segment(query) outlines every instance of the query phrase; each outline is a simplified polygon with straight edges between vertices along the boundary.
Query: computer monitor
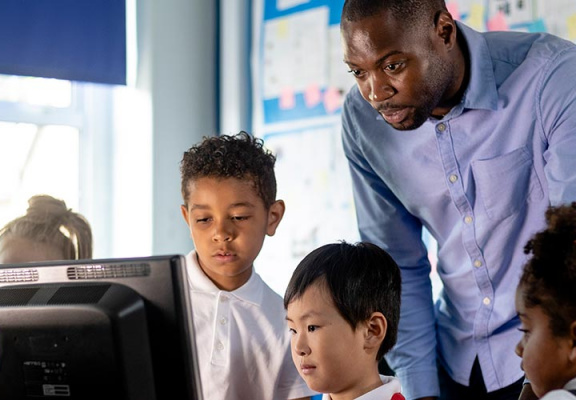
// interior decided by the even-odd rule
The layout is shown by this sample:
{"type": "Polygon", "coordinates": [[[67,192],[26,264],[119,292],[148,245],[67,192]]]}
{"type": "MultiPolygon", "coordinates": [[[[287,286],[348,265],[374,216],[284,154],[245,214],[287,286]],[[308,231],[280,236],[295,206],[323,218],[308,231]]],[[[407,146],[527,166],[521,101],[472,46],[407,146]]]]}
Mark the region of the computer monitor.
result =
{"type": "Polygon", "coordinates": [[[0,399],[7,400],[19,399],[146,400],[181,399],[202,400],[201,385],[194,339],[190,298],[186,275],[184,257],[180,255],[154,256],[155,257],[32,263],[13,265],[0,265],[0,399]]]}

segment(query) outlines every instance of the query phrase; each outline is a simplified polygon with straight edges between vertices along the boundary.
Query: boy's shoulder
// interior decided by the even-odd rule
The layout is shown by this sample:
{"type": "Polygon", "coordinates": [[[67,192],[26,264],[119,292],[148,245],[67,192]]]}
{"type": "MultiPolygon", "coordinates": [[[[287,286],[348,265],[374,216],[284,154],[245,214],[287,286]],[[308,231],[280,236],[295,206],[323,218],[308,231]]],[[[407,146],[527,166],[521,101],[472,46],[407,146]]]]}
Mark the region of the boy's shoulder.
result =
{"type": "Polygon", "coordinates": [[[576,399],[576,391],[571,391],[563,389],[559,389],[561,390],[554,390],[541,397],[541,400],[572,400],[576,399]]]}
{"type": "Polygon", "coordinates": [[[283,298],[276,292],[262,279],[258,273],[254,269],[253,273],[253,277],[258,283],[261,289],[261,301],[259,305],[263,313],[272,318],[276,320],[282,321],[283,326],[285,322],[285,311],[284,307],[283,298]]]}

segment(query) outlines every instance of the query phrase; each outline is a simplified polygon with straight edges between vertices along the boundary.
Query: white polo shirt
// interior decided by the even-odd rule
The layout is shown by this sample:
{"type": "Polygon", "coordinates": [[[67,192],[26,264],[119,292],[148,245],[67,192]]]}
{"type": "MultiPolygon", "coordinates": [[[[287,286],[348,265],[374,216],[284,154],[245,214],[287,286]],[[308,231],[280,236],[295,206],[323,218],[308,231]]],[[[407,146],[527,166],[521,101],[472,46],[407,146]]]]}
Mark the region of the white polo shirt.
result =
{"type": "Polygon", "coordinates": [[[569,390],[576,390],[576,378],[574,378],[565,385],[563,389],[555,390],[549,392],[542,397],[541,396],[541,400],[572,400],[576,399],[575,395],[569,392],[569,390]]]}
{"type": "Polygon", "coordinates": [[[196,252],[192,251],[186,257],[200,372],[205,400],[283,400],[311,396],[315,394],[302,379],[292,361],[290,351],[290,334],[286,321],[282,298],[269,287],[254,270],[249,280],[240,288],[232,292],[223,291],[217,288],[201,269],[197,262],[196,252]]]}
{"type": "MultiPolygon", "coordinates": [[[[361,396],[356,398],[355,400],[404,400],[404,397],[400,394],[401,388],[400,382],[397,378],[389,376],[380,375],[383,385],[361,396]]],[[[331,400],[330,394],[325,394],[322,396],[322,400],[331,400]]]]}

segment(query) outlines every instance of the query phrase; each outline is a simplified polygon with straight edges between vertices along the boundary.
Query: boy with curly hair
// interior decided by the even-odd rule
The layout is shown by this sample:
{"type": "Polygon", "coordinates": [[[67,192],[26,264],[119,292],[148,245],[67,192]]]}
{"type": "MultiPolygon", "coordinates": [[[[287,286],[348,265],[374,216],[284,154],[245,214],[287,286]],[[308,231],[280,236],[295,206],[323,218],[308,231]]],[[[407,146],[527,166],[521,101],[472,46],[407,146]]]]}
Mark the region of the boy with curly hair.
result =
{"type": "Polygon", "coordinates": [[[269,287],[254,270],[253,262],[261,250],[266,235],[273,236],[285,212],[285,202],[276,199],[276,181],[274,172],[275,156],[263,148],[263,141],[243,132],[233,136],[226,135],[207,138],[184,153],[180,168],[183,200],[181,211],[190,231],[196,249],[187,255],[187,266],[192,299],[193,316],[204,398],[208,400],[248,399],[253,400],[288,399],[305,398],[314,394],[300,377],[291,361],[290,352],[290,335],[286,324],[282,298],[269,287]]]}
{"type": "Polygon", "coordinates": [[[522,359],[522,366],[535,394],[542,400],[564,400],[576,399],[576,202],[569,204],[550,208],[546,211],[547,228],[533,236],[525,246],[525,252],[532,255],[524,268],[516,294],[516,308],[520,319],[523,336],[516,348],[516,352],[522,359]]]}

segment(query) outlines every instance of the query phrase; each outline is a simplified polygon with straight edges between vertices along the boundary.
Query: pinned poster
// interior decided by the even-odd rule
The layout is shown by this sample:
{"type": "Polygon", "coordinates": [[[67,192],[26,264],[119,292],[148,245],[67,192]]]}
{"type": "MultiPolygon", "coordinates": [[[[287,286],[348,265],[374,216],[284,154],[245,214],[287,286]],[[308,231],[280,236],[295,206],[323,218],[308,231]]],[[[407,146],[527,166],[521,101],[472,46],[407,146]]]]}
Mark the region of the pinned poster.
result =
{"type": "Polygon", "coordinates": [[[475,3],[471,7],[468,23],[471,27],[477,30],[484,30],[484,15],[485,9],[483,4],[475,3]]]}
{"type": "Polygon", "coordinates": [[[327,113],[333,113],[342,106],[342,96],[340,90],[334,87],[329,87],[326,91],[324,97],[324,106],[327,113]]]}
{"type": "Polygon", "coordinates": [[[294,89],[291,87],[284,87],[281,91],[281,93],[279,101],[279,108],[285,110],[294,108],[296,103],[294,89]]]}
{"type": "Polygon", "coordinates": [[[320,103],[321,99],[321,91],[319,85],[316,83],[310,83],[306,88],[304,94],[304,98],[306,106],[306,107],[311,108],[315,106],[320,103]]]}
{"type": "Polygon", "coordinates": [[[533,33],[538,32],[547,32],[546,24],[542,18],[539,18],[528,25],[528,31],[533,33]]]}
{"type": "Polygon", "coordinates": [[[503,12],[501,11],[500,11],[490,19],[487,22],[487,29],[490,31],[506,31],[510,30],[503,12]]]}
{"type": "Polygon", "coordinates": [[[446,3],[447,8],[449,12],[452,16],[454,20],[461,20],[461,15],[460,15],[458,3],[454,1],[450,1],[446,3]]]}
{"type": "Polygon", "coordinates": [[[278,10],[284,10],[298,6],[302,4],[308,3],[311,0],[277,0],[277,6],[278,10]]]}
{"type": "Polygon", "coordinates": [[[576,41],[576,13],[568,17],[567,21],[568,39],[572,41],[576,41]]]}
{"type": "Polygon", "coordinates": [[[284,18],[285,19],[279,19],[277,25],[276,23],[276,28],[277,38],[280,39],[287,39],[289,36],[290,26],[288,20],[284,18]]]}

